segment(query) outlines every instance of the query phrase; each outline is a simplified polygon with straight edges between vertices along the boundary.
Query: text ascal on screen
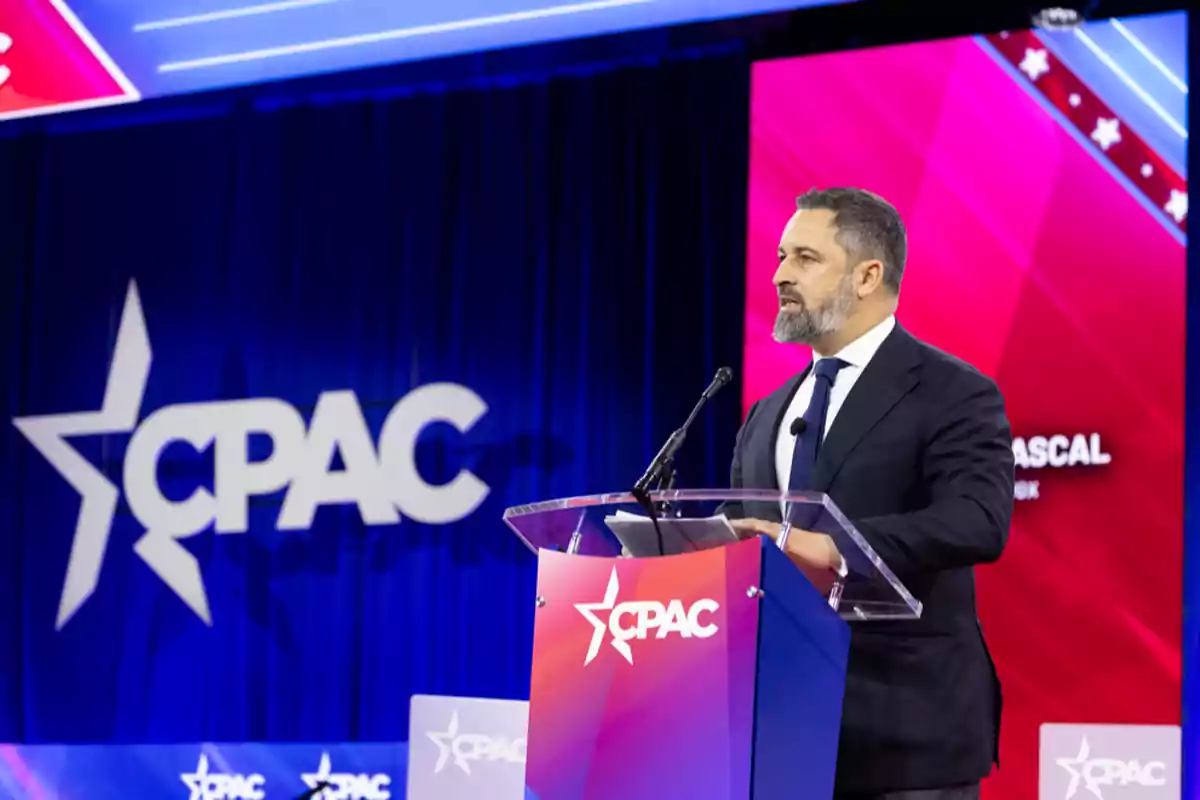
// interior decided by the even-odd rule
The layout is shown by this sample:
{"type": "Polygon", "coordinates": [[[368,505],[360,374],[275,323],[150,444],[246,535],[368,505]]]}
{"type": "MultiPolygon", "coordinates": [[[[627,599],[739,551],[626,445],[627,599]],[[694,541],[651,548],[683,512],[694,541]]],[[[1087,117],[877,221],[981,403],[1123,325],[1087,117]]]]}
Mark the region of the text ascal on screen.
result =
{"type": "MultiPolygon", "coordinates": [[[[1102,466],[1111,463],[1113,456],[1103,450],[1100,433],[1083,434],[1078,433],[1071,435],[1057,434],[1048,436],[1014,437],[1012,444],[1015,466],[1019,470],[1054,468],[1066,468],[1082,466],[1102,466]]],[[[1022,479],[1016,481],[1014,491],[1016,501],[1040,499],[1041,480],[1022,479]]]]}
{"type": "Polygon", "coordinates": [[[584,662],[585,667],[596,658],[607,633],[613,648],[630,664],[635,663],[630,641],[647,639],[653,630],[655,639],[661,640],[673,635],[685,638],[709,638],[719,631],[718,625],[706,620],[720,608],[715,599],[698,599],[685,609],[682,599],[673,599],[666,603],[649,600],[617,602],[620,589],[617,571],[614,565],[603,600],[597,603],[579,603],[574,606],[593,626],[594,630],[584,662]],[[602,619],[602,613],[606,611],[608,619],[602,619]]]}
{"type": "Polygon", "coordinates": [[[465,434],[488,411],[485,402],[468,387],[450,383],[422,385],[395,402],[374,442],[354,390],[322,391],[308,425],[295,407],[281,398],[261,398],[166,405],[138,421],[153,356],[136,284],[128,287],[101,410],[16,418],[13,423],[81,496],[81,505],[55,625],[60,630],[96,589],[120,492],[111,480],[77,452],[67,438],[90,434],[130,433],[123,469],[123,489],[130,511],[145,530],[132,549],[204,622],[211,624],[208,600],[197,560],[179,541],[213,528],[218,535],[248,532],[250,498],[285,491],[275,527],[280,531],[309,529],[318,506],[354,503],[366,525],[395,525],[404,516],[427,524],[447,524],[471,514],[489,493],[489,487],[466,468],[445,485],[429,485],[418,472],[414,453],[418,435],[433,422],[446,422],[465,434]],[[212,449],[214,464],[213,492],[199,486],[184,500],[165,497],[157,478],[159,459],[172,443],[184,443],[199,453],[212,449]],[[252,462],[248,450],[252,434],[271,439],[270,457],[252,462]],[[335,454],[340,454],[345,469],[330,470],[335,454]]]}

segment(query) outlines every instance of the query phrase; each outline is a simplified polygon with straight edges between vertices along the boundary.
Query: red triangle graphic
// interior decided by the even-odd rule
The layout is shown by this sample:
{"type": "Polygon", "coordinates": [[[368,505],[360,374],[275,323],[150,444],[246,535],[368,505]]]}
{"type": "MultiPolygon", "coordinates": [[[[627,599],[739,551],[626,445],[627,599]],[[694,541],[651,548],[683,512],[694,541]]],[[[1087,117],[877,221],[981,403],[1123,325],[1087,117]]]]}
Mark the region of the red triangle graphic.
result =
{"type": "Polygon", "coordinates": [[[139,99],[136,90],[110,61],[106,66],[107,57],[61,0],[9,0],[4,18],[0,20],[0,119],[99,105],[109,102],[139,99]]]}

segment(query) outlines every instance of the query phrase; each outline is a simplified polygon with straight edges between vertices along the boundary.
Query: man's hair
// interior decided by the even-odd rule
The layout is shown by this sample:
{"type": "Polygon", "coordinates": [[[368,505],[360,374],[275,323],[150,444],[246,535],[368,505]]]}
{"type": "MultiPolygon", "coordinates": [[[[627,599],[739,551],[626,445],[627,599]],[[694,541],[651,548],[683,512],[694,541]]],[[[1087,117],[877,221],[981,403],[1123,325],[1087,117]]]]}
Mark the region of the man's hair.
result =
{"type": "Polygon", "coordinates": [[[835,240],[848,252],[850,265],[871,259],[879,260],[883,266],[883,283],[895,294],[899,294],[907,253],[906,230],[898,211],[883,198],[866,190],[855,188],[830,188],[825,190],[812,189],[797,198],[796,203],[797,209],[806,210],[824,209],[834,213],[833,223],[837,229],[835,240]]]}

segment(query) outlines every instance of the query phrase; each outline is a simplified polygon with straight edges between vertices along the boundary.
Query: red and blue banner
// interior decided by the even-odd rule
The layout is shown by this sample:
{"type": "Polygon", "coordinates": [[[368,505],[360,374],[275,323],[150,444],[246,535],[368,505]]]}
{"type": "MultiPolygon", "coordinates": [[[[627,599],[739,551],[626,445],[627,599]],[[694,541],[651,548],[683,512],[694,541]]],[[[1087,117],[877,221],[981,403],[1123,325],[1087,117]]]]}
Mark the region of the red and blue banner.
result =
{"type": "Polygon", "coordinates": [[[105,102],[154,97],[501,48],[821,5],[841,0],[674,0],[444,0],[440,2],[372,2],[365,0],[135,0],[117,3],[100,0],[7,0],[0,10],[0,78],[0,110],[0,120],[90,107],[105,102]]]}

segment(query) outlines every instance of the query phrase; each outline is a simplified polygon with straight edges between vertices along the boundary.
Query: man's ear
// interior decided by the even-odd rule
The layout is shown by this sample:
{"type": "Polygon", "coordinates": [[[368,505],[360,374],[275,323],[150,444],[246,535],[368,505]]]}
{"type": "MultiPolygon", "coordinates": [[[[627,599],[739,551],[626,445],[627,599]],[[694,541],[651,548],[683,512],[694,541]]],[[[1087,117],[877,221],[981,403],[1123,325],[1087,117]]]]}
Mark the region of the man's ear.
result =
{"type": "Polygon", "coordinates": [[[856,293],[860,299],[869,296],[881,287],[883,283],[884,267],[881,261],[875,259],[859,262],[855,269],[856,276],[855,285],[856,293]]]}

